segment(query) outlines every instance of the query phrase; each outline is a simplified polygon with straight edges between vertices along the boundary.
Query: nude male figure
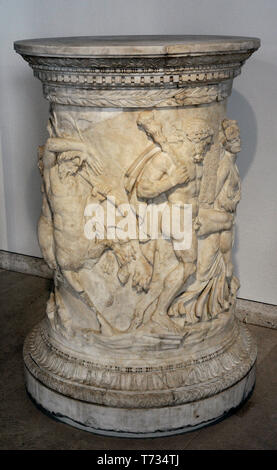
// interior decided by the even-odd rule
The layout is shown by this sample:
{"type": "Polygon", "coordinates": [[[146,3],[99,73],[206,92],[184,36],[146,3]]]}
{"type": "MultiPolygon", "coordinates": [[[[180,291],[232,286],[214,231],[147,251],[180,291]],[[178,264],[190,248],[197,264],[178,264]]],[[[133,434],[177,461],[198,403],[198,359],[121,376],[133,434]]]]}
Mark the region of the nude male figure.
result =
{"type": "MultiPolygon", "coordinates": [[[[156,154],[145,166],[137,182],[137,195],[143,199],[152,199],[165,192],[169,204],[192,204],[192,224],[198,215],[198,199],[203,171],[203,160],[212,143],[213,131],[204,120],[197,119],[191,120],[185,129],[183,122],[175,123],[174,127],[170,129],[168,134],[163,133],[160,126],[155,122],[153,123],[148,119],[143,120],[143,114],[138,123],[152,139],[160,146],[162,151],[156,154]]],[[[185,250],[174,250],[179,263],[166,277],[162,289],[159,293],[156,307],[151,319],[169,329],[174,330],[174,324],[166,314],[172,301],[189,277],[195,272],[197,255],[197,237],[193,229],[191,249],[185,250]]],[[[171,240],[174,234],[170,233],[171,240]]]]}
{"type": "Polygon", "coordinates": [[[86,205],[96,203],[102,205],[106,197],[99,193],[96,186],[97,177],[101,175],[101,163],[95,155],[90,154],[89,146],[78,140],[50,137],[47,141],[45,146],[40,148],[39,157],[39,165],[43,178],[43,200],[42,211],[38,227],[39,240],[43,255],[50,267],[56,270],[56,275],[62,274],[69,288],[79,295],[85,304],[95,312],[99,320],[101,314],[96,308],[92,300],[84,290],[79,280],[78,271],[86,266],[93,267],[99,260],[103,253],[107,250],[112,250],[117,260],[119,274],[134,258],[134,254],[129,243],[121,243],[117,240],[91,240],[86,237],[84,230],[84,216],[86,205]]]}

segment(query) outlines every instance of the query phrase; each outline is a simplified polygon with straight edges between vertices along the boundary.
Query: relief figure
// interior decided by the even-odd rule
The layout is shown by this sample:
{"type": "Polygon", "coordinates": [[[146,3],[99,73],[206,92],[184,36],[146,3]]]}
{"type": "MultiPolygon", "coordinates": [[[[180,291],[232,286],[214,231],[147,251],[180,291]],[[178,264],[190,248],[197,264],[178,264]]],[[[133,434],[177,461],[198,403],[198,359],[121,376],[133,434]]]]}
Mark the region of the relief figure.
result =
{"type": "MultiPolygon", "coordinates": [[[[169,204],[192,204],[193,223],[198,213],[198,199],[203,171],[203,160],[212,143],[213,131],[203,119],[191,119],[187,124],[182,121],[169,125],[163,126],[153,118],[153,114],[148,112],[142,112],[138,119],[138,124],[147,134],[154,143],[152,154],[141,168],[135,179],[135,192],[137,199],[158,203],[161,194],[169,204]]],[[[153,290],[152,294],[157,300],[156,307],[151,320],[163,325],[167,329],[174,330],[178,329],[167,315],[167,311],[172,301],[187,280],[196,271],[197,249],[197,241],[196,234],[193,230],[191,248],[187,250],[174,250],[177,264],[166,277],[163,283],[157,282],[157,289],[153,290]]],[[[137,306],[137,325],[142,322],[145,305],[139,302],[137,306]]],[[[154,250],[164,249],[164,245],[157,240],[149,242],[154,250]]],[[[164,235],[174,241],[172,232],[164,235]]]]}
{"type": "Polygon", "coordinates": [[[240,150],[240,140],[238,124],[234,121],[223,119],[219,135],[221,142],[221,156],[218,168],[215,200],[212,208],[201,207],[196,221],[196,228],[198,236],[198,252],[197,273],[195,282],[188,288],[186,292],[176,299],[169,313],[176,318],[183,318],[183,323],[194,323],[201,320],[208,320],[229,309],[233,302],[239,285],[237,278],[233,274],[233,266],[231,258],[231,251],[234,233],[234,216],[237,205],[240,199],[240,180],[238,170],[235,163],[237,154],[240,150]]]}

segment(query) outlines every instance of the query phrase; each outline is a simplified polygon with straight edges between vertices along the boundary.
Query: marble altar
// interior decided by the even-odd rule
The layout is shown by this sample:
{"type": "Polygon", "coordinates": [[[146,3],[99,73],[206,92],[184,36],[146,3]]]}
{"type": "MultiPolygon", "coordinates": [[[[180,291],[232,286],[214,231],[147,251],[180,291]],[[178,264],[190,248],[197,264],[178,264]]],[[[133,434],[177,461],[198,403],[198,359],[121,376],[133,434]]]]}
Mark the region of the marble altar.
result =
{"type": "Polygon", "coordinates": [[[129,36],[125,37],[89,37],[36,39],[15,41],[15,50],[26,60],[42,83],[44,96],[50,103],[47,141],[38,150],[38,164],[42,179],[43,205],[38,227],[38,236],[43,257],[55,272],[54,287],[47,304],[45,319],[27,336],[24,347],[24,359],[27,390],[35,402],[58,419],[86,430],[102,434],[142,437],[174,434],[191,430],[219,420],[246,400],[254,387],[255,377],[256,346],[246,327],[237,321],[234,314],[239,281],[234,272],[232,261],[236,207],[240,199],[241,185],[236,161],[240,148],[240,132],[237,122],[226,117],[227,98],[231,94],[233,79],[239,74],[244,63],[261,44],[258,38],[221,36],[129,36]],[[177,206],[179,213],[179,231],[170,218],[177,206]],[[157,221],[155,235],[151,223],[155,215],[157,221]]]}

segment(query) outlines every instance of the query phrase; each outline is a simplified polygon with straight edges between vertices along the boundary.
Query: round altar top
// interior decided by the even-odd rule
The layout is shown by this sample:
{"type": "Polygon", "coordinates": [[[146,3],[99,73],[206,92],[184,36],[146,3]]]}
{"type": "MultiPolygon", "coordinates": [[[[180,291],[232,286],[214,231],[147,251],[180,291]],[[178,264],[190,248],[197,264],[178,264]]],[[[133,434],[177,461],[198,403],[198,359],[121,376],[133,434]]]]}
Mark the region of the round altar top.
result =
{"type": "Polygon", "coordinates": [[[230,36],[178,35],[164,35],[160,36],[152,35],[147,36],[110,36],[50,38],[32,39],[15,41],[14,46],[16,52],[25,55],[39,56],[74,57],[96,57],[135,56],[194,55],[209,53],[253,51],[259,48],[261,39],[249,37],[230,36]]]}

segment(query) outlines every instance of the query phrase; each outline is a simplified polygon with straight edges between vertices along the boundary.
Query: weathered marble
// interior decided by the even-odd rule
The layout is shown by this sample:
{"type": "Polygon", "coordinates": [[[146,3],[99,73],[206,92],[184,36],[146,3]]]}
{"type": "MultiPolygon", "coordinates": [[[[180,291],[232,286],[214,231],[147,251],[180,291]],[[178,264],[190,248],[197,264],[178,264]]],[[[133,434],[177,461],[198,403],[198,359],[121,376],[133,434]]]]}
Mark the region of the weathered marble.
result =
{"type": "Polygon", "coordinates": [[[39,149],[39,166],[42,177],[43,206],[38,229],[39,241],[44,258],[55,274],[55,287],[47,304],[46,317],[27,337],[24,348],[27,388],[37,403],[64,421],[103,433],[130,433],[134,435],[171,434],[214,422],[243,401],[254,387],[256,347],[246,328],[235,321],[234,310],[239,282],[233,271],[232,249],[236,208],[240,198],[240,181],[236,160],[241,147],[238,123],[226,117],[226,100],[231,91],[233,78],[240,73],[241,65],[259,46],[259,39],[253,38],[200,36],[125,37],[40,39],[15,42],[15,48],[28,62],[43,85],[44,95],[50,101],[49,138],[39,149]],[[178,234],[173,224],[165,224],[167,209],[171,215],[176,206],[181,207],[181,226],[178,234]],[[153,215],[158,207],[159,211],[156,237],[147,222],[146,210],[153,215]],[[126,226],[132,220],[134,231],[126,236],[126,226]],[[95,207],[104,217],[95,219],[95,207]],[[116,212],[115,221],[110,216],[112,208],[116,212]]]}

